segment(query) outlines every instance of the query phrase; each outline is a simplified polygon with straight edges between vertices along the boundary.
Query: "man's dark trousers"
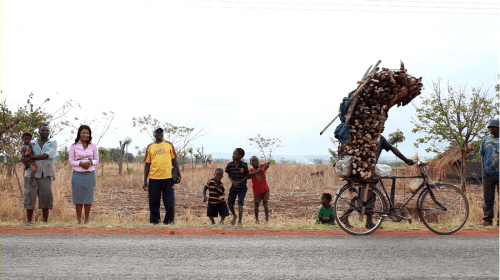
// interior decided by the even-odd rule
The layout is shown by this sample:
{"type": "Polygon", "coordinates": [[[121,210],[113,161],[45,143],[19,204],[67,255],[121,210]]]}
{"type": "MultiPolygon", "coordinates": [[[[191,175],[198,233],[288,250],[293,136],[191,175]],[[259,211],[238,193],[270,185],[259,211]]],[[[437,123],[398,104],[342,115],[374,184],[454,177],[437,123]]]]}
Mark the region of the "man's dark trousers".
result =
{"type": "Polygon", "coordinates": [[[483,220],[489,222],[493,223],[494,216],[494,212],[495,192],[499,186],[499,176],[491,176],[483,174],[483,185],[484,199],[484,203],[483,208],[485,216],[484,215],[483,220]]]}
{"type": "Polygon", "coordinates": [[[149,186],[148,190],[150,211],[150,223],[158,224],[160,220],[160,205],[163,197],[163,202],[166,212],[165,217],[163,223],[166,224],[174,223],[175,199],[174,187],[173,179],[149,179],[149,186]]]}

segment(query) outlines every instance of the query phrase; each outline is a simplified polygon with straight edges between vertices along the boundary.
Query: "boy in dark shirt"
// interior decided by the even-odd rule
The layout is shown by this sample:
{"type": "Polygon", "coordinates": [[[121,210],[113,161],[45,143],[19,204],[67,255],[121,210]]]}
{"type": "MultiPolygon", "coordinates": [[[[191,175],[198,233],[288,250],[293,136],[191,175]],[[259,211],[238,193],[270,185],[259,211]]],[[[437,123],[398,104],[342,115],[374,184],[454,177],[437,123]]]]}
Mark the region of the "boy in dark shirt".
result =
{"type": "Polygon", "coordinates": [[[247,192],[247,187],[246,182],[248,177],[249,171],[247,163],[243,162],[242,159],[245,154],[244,150],[240,148],[236,148],[233,153],[233,161],[228,164],[225,171],[227,173],[232,185],[229,191],[228,200],[229,211],[230,210],[233,217],[231,224],[234,225],[236,222],[236,215],[234,207],[236,196],[238,196],[238,207],[239,211],[238,220],[238,225],[241,226],[242,222],[244,199],[247,192]]]}
{"type": "Polygon", "coordinates": [[[207,202],[207,198],[206,193],[208,189],[209,193],[207,211],[207,215],[210,219],[213,225],[215,223],[214,217],[218,217],[219,214],[221,217],[219,224],[223,224],[225,217],[229,215],[228,207],[224,198],[224,192],[225,190],[222,181],[223,176],[224,172],[221,168],[217,168],[214,174],[214,178],[210,179],[205,186],[203,192],[203,202],[207,202]]]}

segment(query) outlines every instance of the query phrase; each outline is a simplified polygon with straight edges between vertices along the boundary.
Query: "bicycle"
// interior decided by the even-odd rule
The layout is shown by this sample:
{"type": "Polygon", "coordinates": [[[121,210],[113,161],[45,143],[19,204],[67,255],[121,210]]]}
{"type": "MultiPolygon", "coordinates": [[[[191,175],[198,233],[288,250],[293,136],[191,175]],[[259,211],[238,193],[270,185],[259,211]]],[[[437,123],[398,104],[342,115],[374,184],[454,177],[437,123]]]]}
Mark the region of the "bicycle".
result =
{"type": "Polygon", "coordinates": [[[411,200],[418,194],[416,203],[419,217],[426,227],[434,233],[445,235],[454,233],[463,227],[467,220],[469,213],[469,203],[464,193],[454,185],[431,181],[426,170],[427,162],[417,161],[421,174],[413,176],[390,176],[365,180],[346,178],[348,182],[338,190],[334,197],[334,213],[337,224],[346,232],[353,235],[369,235],[379,228],[385,218],[399,223],[402,219],[412,222],[406,207],[411,200]],[[423,178],[422,183],[400,207],[395,207],[395,198],[396,180],[404,178],[423,178]],[[392,179],[391,194],[388,194],[382,179],[392,179]],[[382,186],[383,192],[377,187],[378,182],[382,186]]]}

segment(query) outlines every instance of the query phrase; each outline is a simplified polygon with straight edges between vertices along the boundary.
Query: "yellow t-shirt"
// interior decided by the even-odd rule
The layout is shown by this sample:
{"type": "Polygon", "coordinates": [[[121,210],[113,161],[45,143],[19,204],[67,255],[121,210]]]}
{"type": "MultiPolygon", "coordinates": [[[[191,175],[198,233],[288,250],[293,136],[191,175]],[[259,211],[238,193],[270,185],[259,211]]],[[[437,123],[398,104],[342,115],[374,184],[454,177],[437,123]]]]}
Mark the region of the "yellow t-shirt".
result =
{"type": "Polygon", "coordinates": [[[153,143],[149,145],[146,149],[146,153],[144,159],[145,163],[151,163],[149,175],[150,179],[167,179],[172,178],[172,159],[177,157],[174,147],[172,143],[167,141],[160,143],[153,143]]]}

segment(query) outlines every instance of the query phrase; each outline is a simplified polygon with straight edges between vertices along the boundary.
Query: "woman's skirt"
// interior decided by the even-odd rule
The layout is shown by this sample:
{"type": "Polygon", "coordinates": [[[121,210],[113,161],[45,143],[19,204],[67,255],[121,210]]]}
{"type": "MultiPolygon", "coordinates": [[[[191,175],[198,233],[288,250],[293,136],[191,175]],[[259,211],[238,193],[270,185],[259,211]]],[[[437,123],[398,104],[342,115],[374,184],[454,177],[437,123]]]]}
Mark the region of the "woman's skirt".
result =
{"type": "Polygon", "coordinates": [[[73,171],[72,178],[72,196],[73,204],[94,204],[94,194],[96,182],[96,174],[95,170],[90,172],[81,172],[73,171]]]}

